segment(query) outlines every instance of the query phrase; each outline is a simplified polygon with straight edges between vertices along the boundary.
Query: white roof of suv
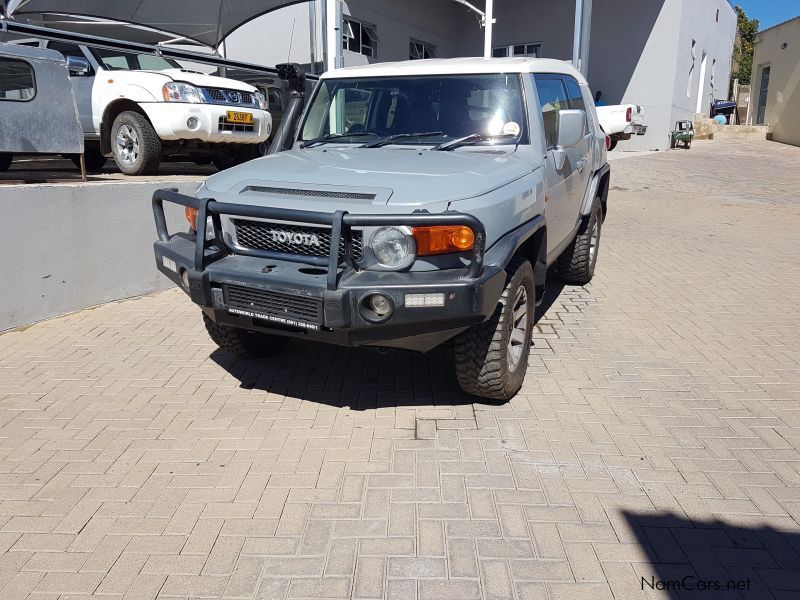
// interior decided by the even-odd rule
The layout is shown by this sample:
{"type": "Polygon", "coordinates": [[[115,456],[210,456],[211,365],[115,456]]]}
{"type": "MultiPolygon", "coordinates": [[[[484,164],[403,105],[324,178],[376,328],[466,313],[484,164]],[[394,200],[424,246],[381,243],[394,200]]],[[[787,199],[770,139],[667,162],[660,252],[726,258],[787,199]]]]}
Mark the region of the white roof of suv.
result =
{"type": "Polygon", "coordinates": [[[528,58],[524,57],[495,58],[468,57],[463,58],[412,60],[407,61],[378,63],[362,66],[341,68],[324,74],[321,79],[331,79],[357,77],[381,77],[427,75],[489,74],[498,73],[545,73],[568,74],[574,77],[581,83],[586,83],[584,77],[569,63],[561,60],[528,58]]]}

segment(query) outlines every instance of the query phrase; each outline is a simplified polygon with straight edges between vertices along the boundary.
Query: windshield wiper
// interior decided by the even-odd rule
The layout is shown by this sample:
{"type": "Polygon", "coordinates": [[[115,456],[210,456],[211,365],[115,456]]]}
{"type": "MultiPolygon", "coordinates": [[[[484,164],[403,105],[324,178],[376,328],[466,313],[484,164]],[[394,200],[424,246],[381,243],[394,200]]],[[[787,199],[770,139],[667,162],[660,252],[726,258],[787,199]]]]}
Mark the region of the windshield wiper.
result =
{"type": "Polygon", "coordinates": [[[508,134],[500,134],[496,135],[481,133],[476,133],[434,146],[431,150],[438,151],[449,151],[464,146],[486,141],[503,139],[516,138],[516,135],[508,134]]]}
{"type": "Polygon", "coordinates": [[[379,148],[391,144],[400,139],[413,138],[427,137],[444,134],[440,131],[432,131],[434,132],[404,133],[398,134],[386,137],[372,143],[362,145],[361,148],[379,148]]]}
{"type": "Polygon", "coordinates": [[[304,149],[317,144],[330,142],[338,139],[350,137],[377,136],[377,134],[370,132],[355,132],[351,133],[330,134],[304,141],[301,143],[300,148],[304,149]]]}

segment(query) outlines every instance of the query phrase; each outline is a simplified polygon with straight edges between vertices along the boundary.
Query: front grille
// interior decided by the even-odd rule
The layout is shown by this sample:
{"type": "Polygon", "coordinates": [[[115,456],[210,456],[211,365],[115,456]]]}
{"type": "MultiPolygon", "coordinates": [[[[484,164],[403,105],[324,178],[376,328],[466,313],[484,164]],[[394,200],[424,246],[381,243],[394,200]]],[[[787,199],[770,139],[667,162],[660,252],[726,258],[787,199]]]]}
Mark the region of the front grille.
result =
{"type": "Polygon", "coordinates": [[[241,286],[224,284],[223,289],[223,295],[226,306],[271,316],[300,320],[311,323],[318,324],[322,323],[322,304],[319,299],[285,294],[241,286]]]}
{"type": "Polygon", "coordinates": [[[307,189],[286,188],[262,186],[246,186],[239,194],[252,193],[298,196],[324,198],[359,200],[374,200],[377,194],[371,193],[341,192],[321,190],[307,189]]]}
{"type": "MultiPolygon", "coordinates": [[[[238,245],[245,248],[264,250],[274,252],[316,257],[325,257],[330,255],[331,245],[331,229],[327,227],[316,227],[238,219],[234,219],[233,223],[235,228],[238,245]]],[[[352,249],[354,260],[360,260],[363,254],[363,235],[361,231],[352,230],[352,249]]],[[[344,238],[339,244],[339,256],[344,259],[345,251],[344,238]]]]}
{"type": "Polygon", "coordinates": [[[243,105],[255,105],[253,96],[250,92],[226,89],[208,88],[202,88],[207,99],[214,103],[220,104],[243,105]]]}
{"type": "Polygon", "coordinates": [[[219,117],[218,132],[252,133],[255,131],[255,124],[237,124],[228,122],[225,116],[219,117]]]}

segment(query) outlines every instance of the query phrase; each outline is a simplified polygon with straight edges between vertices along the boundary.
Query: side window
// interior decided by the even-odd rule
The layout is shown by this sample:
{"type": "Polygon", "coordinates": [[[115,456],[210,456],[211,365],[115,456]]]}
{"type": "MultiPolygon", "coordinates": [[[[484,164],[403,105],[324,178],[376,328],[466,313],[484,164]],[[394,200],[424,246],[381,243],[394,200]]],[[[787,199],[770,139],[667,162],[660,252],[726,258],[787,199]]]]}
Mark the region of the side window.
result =
{"type": "Polygon", "coordinates": [[[36,94],[36,90],[34,74],[32,66],[28,63],[22,60],[7,58],[0,58],[0,101],[28,101],[33,99],[36,94]]]}
{"type": "Polygon", "coordinates": [[[558,116],[561,110],[566,110],[570,108],[569,97],[563,79],[560,75],[536,74],[534,78],[541,106],[546,141],[549,148],[556,147],[558,139],[558,116]]]}
{"type": "Polygon", "coordinates": [[[47,48],[53,50],[60,52],[65,58],[69,56],[85,59],[86,58],[79,45],[65,42],[52,41],[48,43],[47,48]]]}
{"type": "MultiPolygon", "coordinates": [[[[47,48],[61,53],[65,58],[69,57],[73,57],[87,60],[85,54],[77,44],[65,42],[51,41],[47,43],[47,48]]],[[[94,74],[94,70],[90,67],[89,74],[94,74]]]]}
{"type": "MultiPolygon", "coordinates": [[[[565,76],[566,83],[569,99],[570,108],[574,110],[582,110],[586,113],[586,107],[580,86],[574,78],[570,76],[565,76]]],[[[585,134],[588,130],[588,114],[587,114],[584,129],[585,134]]]]}

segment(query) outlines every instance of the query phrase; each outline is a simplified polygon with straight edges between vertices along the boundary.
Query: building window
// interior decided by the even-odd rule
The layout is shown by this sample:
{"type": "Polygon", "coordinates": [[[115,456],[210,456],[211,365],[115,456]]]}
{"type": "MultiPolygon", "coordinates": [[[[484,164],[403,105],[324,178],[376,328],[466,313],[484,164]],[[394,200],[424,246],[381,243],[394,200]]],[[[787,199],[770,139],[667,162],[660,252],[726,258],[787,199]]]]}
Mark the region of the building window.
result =
{"type": "Polygon", "coordinates": [[[0,100],[11,101],[30,101],[35,97],[36,93],[35,79],[33,70],[30,64],[22,60],[7,58],[0,58],[0,100]]]}
{"type": "Polygon", "coordinates": [[[410,39],[410,59],[415,60],[437,58],[436,47],[430,44],[418,40],[410,39]]]}
{"type": "Polygon", "coordinates": [[[695,66],[696,56],[696,40],[693,39],[691,45],[691,63],[688,74],[687,91],[687,98],[691,98],[692,85],[695,66]]]}
{"type": "Polygon", "coordinates": [[[718,8],[716,11],[716,21],[718,24],[719,20],[719,14],[720,12],[718,8]]]}
{"type": "Polygon", "coordinates": [[[506,46],[502,46],[494,47],[492,51],[492,56],[496,58],[517,57],[530,57],[537,58],[541,57],[541,43],[527,43],[525,44],[514,44],[506,46]]]}
{"type": "Polygon", "coordinates": [[[343,48],[352,52],[358,53],[373,58],[377,58],[377,52],[378,38],[375,26],[354,20],[349,17],[345,17],[343,24],[343,48]]]}

